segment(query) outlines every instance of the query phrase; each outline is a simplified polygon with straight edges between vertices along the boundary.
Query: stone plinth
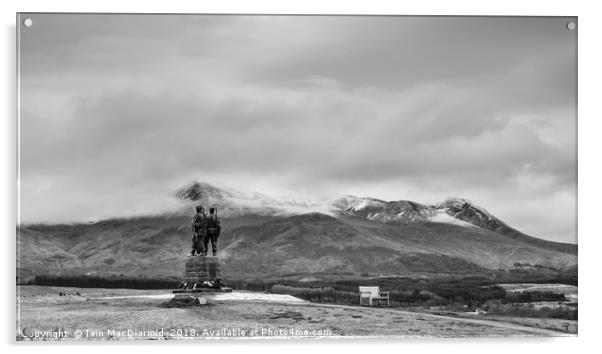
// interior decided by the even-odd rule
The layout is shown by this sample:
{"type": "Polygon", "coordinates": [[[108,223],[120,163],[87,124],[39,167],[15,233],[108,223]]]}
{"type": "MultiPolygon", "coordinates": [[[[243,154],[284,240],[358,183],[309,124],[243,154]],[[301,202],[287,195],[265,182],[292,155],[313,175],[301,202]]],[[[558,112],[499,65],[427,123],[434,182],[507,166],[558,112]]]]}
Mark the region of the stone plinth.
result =
{"type": "Polygon", "coordinates": [[[200,284],[206,281],[214,281],[217,279],[221,279],[220,263],[218,257],[206,256],[189,256],[186,262],[185,274],[183,280],[187,282],[197,282],[200,284]]]}
{"type": "Polygon", "coordinates": [[[227,287],[213,288],[206,288],[200,287],[202,288],[188,289],[183,289],[173,290],[172,293],[180,295],[184,295],[197,296],[209,293],[222,292],[232,292],[232,288],[227,287]]]}
{"type": "Polygon", "coordinates": [[[214,256],[189,256],[186,262],[186,266],[184,276],[179,290],[174,290],[174,293],[184,293],[195,292],[193,293],[231,291],[231,288],[224,288],[221,278],[220,262],[218,258],[214,256]]]}

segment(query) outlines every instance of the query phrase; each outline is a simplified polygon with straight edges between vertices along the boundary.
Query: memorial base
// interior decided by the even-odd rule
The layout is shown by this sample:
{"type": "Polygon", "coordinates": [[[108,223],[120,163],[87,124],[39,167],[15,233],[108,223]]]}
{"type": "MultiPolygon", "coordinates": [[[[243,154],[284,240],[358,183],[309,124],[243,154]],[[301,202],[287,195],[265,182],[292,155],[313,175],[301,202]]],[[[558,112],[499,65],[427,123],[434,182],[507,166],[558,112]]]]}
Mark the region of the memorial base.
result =
{"type": "Polygon", "coordinates": [[[213,293],[217,293],[232,292],[232,288],[226,287],[222,287],[220,288],[205,288],[187,289],[183,289],[173,290],[174,295],[175,294],[182,295],[190,295],[190,296],[206,294],[213,293]]]}
{"type": "Polygon", "coordinates": [[[223,287],[221,275],[220,263],[218,258],[214,256],[188,256],[184,276],[179,288],[173,291],[174,294],[196,294],[218,292],[232,292],[231,288],[223,287]]]}

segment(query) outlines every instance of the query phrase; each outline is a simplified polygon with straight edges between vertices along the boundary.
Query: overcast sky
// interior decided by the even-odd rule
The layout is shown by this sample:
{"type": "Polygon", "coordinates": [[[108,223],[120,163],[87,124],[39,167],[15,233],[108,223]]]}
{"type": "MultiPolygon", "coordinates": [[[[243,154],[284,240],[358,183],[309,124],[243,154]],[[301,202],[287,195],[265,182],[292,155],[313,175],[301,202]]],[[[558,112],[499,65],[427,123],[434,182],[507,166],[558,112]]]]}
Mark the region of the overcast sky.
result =
{"type": "Polygon", "coordinates": [[[276,195],[292,193],[310,198],[332,198],[347,194],[393,200],[404,199],[433,204],[452,196],[468,198],[523,232],[551,240],[576,243],[576,31],[567,31],[568,18],[395,17],[126,15],[36,15],[30,28],[21,27],[21,145],[21,218],[23,222],[67,222],[160,212],[174,207],[173,190],[195,180],[276,195]]]}

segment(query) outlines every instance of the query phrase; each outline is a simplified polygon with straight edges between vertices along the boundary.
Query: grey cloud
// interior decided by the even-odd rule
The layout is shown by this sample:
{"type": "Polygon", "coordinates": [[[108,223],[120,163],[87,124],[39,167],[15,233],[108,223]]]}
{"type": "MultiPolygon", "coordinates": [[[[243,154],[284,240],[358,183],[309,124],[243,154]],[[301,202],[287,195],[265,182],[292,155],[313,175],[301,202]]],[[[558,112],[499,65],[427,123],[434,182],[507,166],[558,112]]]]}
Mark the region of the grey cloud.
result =
{"type": "Polygon", "coordinates": [[[575,81],[574,35],[564,29],[565,18],[482,19],[478,18],[196,16],[92,16],[88,17],[43,15],[34,19],[37,30],[24,35],[22,76],[21,149],[23,219],[66,220],[152,211],[169,204],[170,190],[189,178],[222,180],[234,187],[252,185],[302,191],[318,196],[359,192],[387,199],[432,199],[452,195],[469,197],[538,236],[571,241],[574,217],[565,217],[572,207],[570,197],[576,182],[574,95],[575,81]],[[519,200],[530,205],[531,210],[514,211],[519,200]],[[556,216],[553,224],[545,224],[545,211],[556,216]],[[62,199],[59,210],[53,199],[62,199]]]}
{"type": "MultiPolygon", "coordinates": [[[[147,95],[130,92],[123,92],[84,103],[75,111],[75,118],[63,127],[67,144],[57,144],[53,140],[39,152],[29,147],[41,146],[45,132],[24,147],[24,157],[40,157],[45,170],[90,165],[91,171],[126,167],[133,163],[140,163],[139,172],[145,175],[163,168],[173,174],[201,166],[208,170],[267,172],[294,170],[305,176],[338,178],[344,180],[386,179],[396,175],[410,176],[437,175],[464,177],[463,183],[486,183],[499,181],[519,173],[526,165],[536,172],[561,174],[570,169],[573,156],[546,158],[562,155],[541,141],[535,133],[525,126],[506,126],[507,122],[491,118],[487,115],[467,115],[463,105],[442,106],[444,113],[434,113],[424,122],[412,116],[401,119],[389,119],[373,124],[369,118],[360,121],[361,125],[345,124],[349,111],[321,104],[310,110],[304,93],[299,102],[286,104],[275,98],[263,103],[247,98],[214,102],[191,95],[185,96],[166,93],[147,95]],[[338,115],[332,118],[326,116],[324,111],[338,115]]],[[[26,131],[35,132],[34,127],[26,127],[26,131]]],[[[425,110],[420,106],[411,113],[425,110]]],[[[329,92],[316,94],[322,97],[329,92]]]]}
{"type": "MultiPolygon", "coordinates": [[[[312,48],[305,48],[301,55],[294,51],[279,62],[266,68],[257,75],[256,79],[261,80],[266,77],[274,77],[277,82],[283,79],[316,75],[326,76],[354,84],[396,87],[407,87],[419,82],[437,80],[466,80],[486,76],[506,74],[526,61],[539,65],[573,59],[576,42],[573,35],[564,28],[568,18],[459,18],[450,17],[433,19],[427,17],[407,18],[392,17],[378,18],[344,17],[333,21],[326,17],[313,23],[323,24],[325,36],[329,39],[312,48]]],[[[290,41],[296,41],[293,35],[290,41]]],[[[564,89],[560,85],[555,89],[564,89]]]]}

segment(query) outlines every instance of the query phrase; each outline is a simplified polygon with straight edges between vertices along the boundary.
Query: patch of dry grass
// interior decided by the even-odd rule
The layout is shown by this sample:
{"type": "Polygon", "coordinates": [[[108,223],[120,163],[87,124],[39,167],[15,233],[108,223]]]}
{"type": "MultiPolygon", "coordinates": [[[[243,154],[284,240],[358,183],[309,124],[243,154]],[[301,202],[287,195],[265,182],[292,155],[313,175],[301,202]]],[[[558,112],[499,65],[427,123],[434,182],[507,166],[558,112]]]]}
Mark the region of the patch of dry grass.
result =
{"type": "MultiPolygon", "coordinates": [[[[112,289],[79,289],[86,291],[83,295],[59,296],[59,292],[71,294],[75,289],[54,289],[38,287],[21,287],[19,326],[31,330],[49,330],[66,329],[70,334],[67,339],[73,339],[74,331],[78,329],[86,333],[108,333],[112,331],[121,332],[132,330],[158,332],[148,337],[140,336],[133,339],[172,339],[225,337],[229,333],[237,337],[255,335],[265,337],[297,336],[301,337],[342,336],[442,336],[446,337],[503,336],[526,336],[535,334],[524,329],[466,322],[451,318],[439,318],[418,313],[404,313],[391,310],[356,307],[321,306],[314,304],[302,304],[248,303],[241,301],[216,301],[213,306],[202,306],[187,308],[161,308],[164,299],[133,298],[106,300],[88,300],[88,297],[97,297],[101,295],[130,294],[140,294],[140,291],[112,289]]],[[[132,337],[107,336],[83,339],[132,339],[132,337]]]]}

